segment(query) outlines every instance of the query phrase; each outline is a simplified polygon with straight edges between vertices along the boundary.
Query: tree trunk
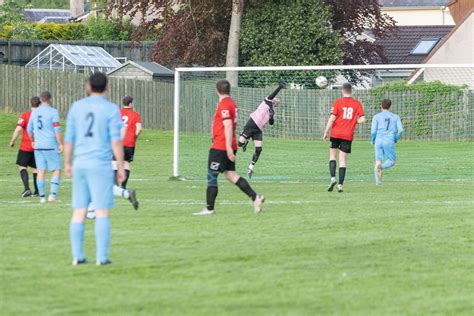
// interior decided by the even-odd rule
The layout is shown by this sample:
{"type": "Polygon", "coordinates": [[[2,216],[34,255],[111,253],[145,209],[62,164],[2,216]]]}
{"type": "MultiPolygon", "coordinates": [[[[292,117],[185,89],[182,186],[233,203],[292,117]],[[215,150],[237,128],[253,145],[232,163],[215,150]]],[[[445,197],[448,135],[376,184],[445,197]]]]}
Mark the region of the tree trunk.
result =
{"type": "MultiPolygon", "coordinates": [[[[245,0],[232,0],[232,11],[231,22],[229,32],[227,51],[226,60],[226,66],[231,67],[237,67],[239,64],[239,41],[240,37],[241,25],[243,13],[245,0]]],[[[227,79],[231,84],[231,86],[238,86],[238,71],[229,71],[225,74],[227,79]]]]}

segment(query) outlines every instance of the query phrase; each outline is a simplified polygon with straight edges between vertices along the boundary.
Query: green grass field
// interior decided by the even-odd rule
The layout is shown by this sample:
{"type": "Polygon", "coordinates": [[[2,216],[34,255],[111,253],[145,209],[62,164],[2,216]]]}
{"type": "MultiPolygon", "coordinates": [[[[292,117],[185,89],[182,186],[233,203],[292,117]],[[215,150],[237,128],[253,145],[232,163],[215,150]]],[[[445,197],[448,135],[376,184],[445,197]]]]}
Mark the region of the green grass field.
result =
{"type": "MultiPolygon", "coordinates": [[[[268,197],[263,213],[255,216],[249,201],[236,187],[221,180],[216,216],[197,219],[190,215],[204,206],[207,151],[204,146],[206,140],[183,141],[183,175],[191,175],[189,181],[170,181],[172,154],[172,134],[168,132],[146,131],[140,141],[129,186],[138,189],[142,209],[134,212],[126,201],[119,201],[112,215],[112,266],[100,267],[90,264],[73,268],[71,262],[68,227],[71,212],[70,201],[71,181],[63,180],[58,204],[40,205],[35,198],[20,199],[22,187],[15,164],[16,151],[7,151],[7,144],[17,116],[0,114],[0,167],[1,173],[0,238],[0,315],[112,315],[153,315],[162,314],[185,315],[296,315],[300,314],[381,315],[474,315],[474,148],[472,142],[400,142],[398,148],[398,166],[385,174],[383,187],[375,187],[372,176],[373,152],[368,142],[356,142],[350,159],[344,194],[327,193],[327,144],[316,141],[288,141],[269,139],[256,170],[254,188],[268,197]]],[[[89,261],[95,261],[93,222],[88,220],[85,249],[89,261]]],[[[252,153],[239,153],[239,170],[243,170],[252,153]]]]}

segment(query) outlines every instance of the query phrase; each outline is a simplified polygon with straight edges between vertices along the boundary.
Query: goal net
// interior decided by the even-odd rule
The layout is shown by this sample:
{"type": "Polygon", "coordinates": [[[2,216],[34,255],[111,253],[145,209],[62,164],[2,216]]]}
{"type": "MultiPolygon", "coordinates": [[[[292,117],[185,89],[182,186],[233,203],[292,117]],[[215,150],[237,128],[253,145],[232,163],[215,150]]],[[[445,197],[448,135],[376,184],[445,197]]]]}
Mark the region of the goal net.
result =
{"type": "MultiPolygon", "coordinates": [[[[250,116],[258,106],[277,86],[281,79],[287,84],[277,97],[282,101],[276,110],[274,125],[264,129],[264,148],[262,159],[272,150],[272,156],[282,157],[262,166],[261,178],[279,175],[283,178],[289,178],[285,170],[292,161],[300,160],[315,161],[314,151],[310,147],[321,139],[333,101],[341,96],[341,87],[346,81],[352,84],[354,97],[363,103],[367,123],[356,128],[354,141],[368,141],[370,137],[370,123],[373,116],[380,111],[380,103],[385,97],[392,100],[392,111],[400,116],[405,128],[404,139],[411,141],[460,141],[473,139],[474,65],[420,65],[330,66],[206,68],[177,68],[175,73],[174,122],[174,144],[173,177],[200,178],[204,176],[207,165],[207,152],[212,142],[211,125],[218,100],[215,89],[216,82],[230,77],[234,79],[231,95],[239,107],[237,137],[250,116]],[[319,87],[316,78],[321,76],[327,79],[327,86],[319,87]]],[[[239,172],[244,173],[253,151],[253,146],[249,145],[249,153],[239,154],[239,172]]],[[[312,170],[298,170],[300,178],[307,176],[312,170]]]]}

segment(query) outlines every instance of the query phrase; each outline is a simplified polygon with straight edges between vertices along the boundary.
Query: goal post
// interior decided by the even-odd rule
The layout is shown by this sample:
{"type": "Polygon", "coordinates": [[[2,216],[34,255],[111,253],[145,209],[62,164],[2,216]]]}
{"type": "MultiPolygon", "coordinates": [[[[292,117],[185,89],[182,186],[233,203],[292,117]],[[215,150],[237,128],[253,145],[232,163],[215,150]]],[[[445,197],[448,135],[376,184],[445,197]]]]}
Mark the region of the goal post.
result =
{"type": "Polygon", "coordinates": [[[264,131],[265,136],[275,141],[291,141],[296,143],[320,138],[325,126],[333,100],[340,97],[340,88],[344,82],[352,82],[354,90],[354,96],[360,100],[364,106],[369,123],[356,129],[355,140],[369,138],[371,117],[380,109],[380,103],[383,98],[391,98],[393,111],[400,115],[406,127],[405,138],[409,140],[473,140],[473,118],[474,64],[422,64],[388,65],[297,66],[229,67],[196,67],[175,69],[173,149],[173,178],[191,178],[202,176],[207,157],[206,152],[212,143],[211,134],[212,117],[218,101],[215,92],[215,85],[217,81],[225,79],[227,72],[237,73],[238,85],[232,88],[231,94],[239,108],[237,134],[241,131],[251,112],[258,106],[265,96],[272,92],[280,80],[284,80],[288,85],[280,93],[281,105],[276,111],[276,123],[264,131]],[[317,86],[315,79],[321,75],[327,78],[328,86],[323,88],[317,86]]]}

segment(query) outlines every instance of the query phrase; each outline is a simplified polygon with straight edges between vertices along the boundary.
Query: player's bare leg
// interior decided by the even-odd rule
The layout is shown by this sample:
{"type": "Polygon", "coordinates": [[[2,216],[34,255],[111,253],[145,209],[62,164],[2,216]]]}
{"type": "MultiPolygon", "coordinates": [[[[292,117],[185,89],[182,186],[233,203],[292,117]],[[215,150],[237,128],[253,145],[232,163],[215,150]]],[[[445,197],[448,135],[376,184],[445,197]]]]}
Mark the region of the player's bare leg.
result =
{"type": "Polygon", "coordinates": [[[382,180],[381,182],[383,176],[382,167],[382,161],[380,160],[376,160],[375,172],[376,184],[376,185],[380,185],[382,184],[382,180]]]}
{"type": "Polygon", "coordinates": [[[328,187],[328,192],[332,192],[337,183],[336,176],[336,169],[337,165],[336,161],[337,149],[333,148],[330,148],[329,155],[329,163],[330,177],[331,177],[329,186],[328,187]]]}
{"type": "Polygon", "coordinates": [[[252,199],[254,205],[255,213],[260,213],[262,210],[262,206],[265,200],[264,196],[257,194],[251,187],[248,182],[234,171],[225,171],[224,174],[225,178],[230,182],[238,186],[241,190],[243,192],[252,199]]]}
{"type": "Polygon", "coordinates": [[[347,153],[343,152],[344,151],[339,150],[339,179],[337,187],[339,193],[342,193],[343,191],[343,185],[345,178],[346,169],[346,165],[347,153]]]}
{"type": "Polygon", "coordinates": [[[263,141],[257,140],[254,141],[255,148],[255,152],[252,158],[252,160],[247,169],[247,173],[250,179],[252,177],[254,170],[255,165],[257,162],[263,149],[263,141]]]}
{"type": "Polygon", "coordinates": [[[83,253],[83,247],[85,227],[85,221],[87,210],[85,209],[74,209],[71,221],[70,227],[70,231],[71,247],[73,258],[72,265],[75,266],[87,263],[86,259],[83,253]]]}

